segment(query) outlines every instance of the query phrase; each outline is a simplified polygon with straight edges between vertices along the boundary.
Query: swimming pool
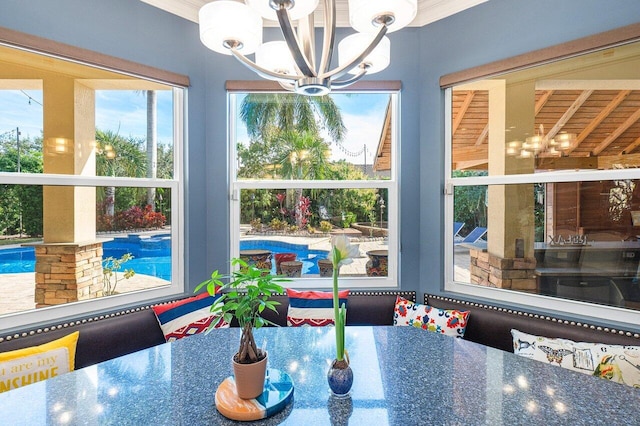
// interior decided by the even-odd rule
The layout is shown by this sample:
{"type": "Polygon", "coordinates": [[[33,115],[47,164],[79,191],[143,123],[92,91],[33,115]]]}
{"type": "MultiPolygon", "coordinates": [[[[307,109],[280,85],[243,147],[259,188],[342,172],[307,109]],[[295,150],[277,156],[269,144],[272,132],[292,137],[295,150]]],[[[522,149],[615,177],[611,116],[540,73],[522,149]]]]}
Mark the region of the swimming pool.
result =
{"type": "MultiPolygon", "coordinates": [[[[124,264],[121,270],[132,269],[138,274],[154,276],[169,281],[171,280],[171,234],[159,234],[145,239],[136,234],[131,234],[123,237],[115,237],[110,241],[103,244],[103,254],[104,258],[110,257],[119,258],[126,253],[132,253],[134,258],[124,264]]],[[[33,247],[0,248],[0,274],[15,273],[24,273],[35,272],[35,251],[33,247]]]]}
{"type": "MultiPolygon", "coordinates": [[[[104,258],[110,257],[119,258],[126,253],[130,253],[135,257],[124,264],[121,270],[132,269],[138,274],[154,276],[169,281],[171,280],[171,234],[160,234],[145,238],[133,233],[123,237],[115,237],[110,241],[103,244],[103,254],[104,258]]],[[[280,241],[262,240],[245,240],[240,242],[240,250],[258,249],[267,250],[273,253],[291,252],[296,254],[297,259],[303,263],[302,274],[319,274],[317,260],[328,257],[328,250],[319,250],[309,249],[308,245],[294,244],[280,241]]],[[[33,247],[0,248],[0,274],[35,272],[35,251],[33,247]]],[[[275,273],[275,261],[272,260],[272,272],[275,273]]]]}
{"type": "MultiPolygon", "coordinates": [[[[240,242],[240,250],[247,250],[258,249],[270,251],[272,254],[289,252],[296,254],[296,260],[303,262],[302,274],[319,274],[317,260],[327,258],[329,251],[323,250],[309,249],[308,245],[296,244],[285,242],[269,240],[244,240],[240,242]]],[[[275,273],[275,261],[272,255],[272,273],[275,273]]]]}

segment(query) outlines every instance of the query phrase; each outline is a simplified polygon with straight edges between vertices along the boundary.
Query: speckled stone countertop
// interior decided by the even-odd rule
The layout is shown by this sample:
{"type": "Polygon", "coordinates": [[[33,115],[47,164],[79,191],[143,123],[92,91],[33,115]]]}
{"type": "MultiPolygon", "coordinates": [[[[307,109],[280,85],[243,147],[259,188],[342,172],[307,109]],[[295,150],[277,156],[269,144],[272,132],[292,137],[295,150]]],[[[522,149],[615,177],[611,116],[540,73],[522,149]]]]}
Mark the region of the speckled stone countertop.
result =
{"type": "MultiPolygon", "coordinates": [[[[326,376],[329,363],[334,357],[334,328],[264,328],[256,331],[256,341],[269,350],[269,367],[286,371],[292,377],[295,387],[293,402],[277,415],[251,423],[258,425],[376,425],[521,425],[553,424],[590,425],[597,424],[620,425],[640,424],[640,390],[570,371],[462,340],[438,335],[410,327],[348,327],[346,340],[355,376],[350,398],[338,400],[330,396],[326,376]]],[[[145,350],[12,391],[0,394],[0,423],[14,425],[98,424],[103,425],[238,425],[220,415],[214,405],[215,391],[219,383],[231,374],[230,358],[237,348],[240,329],[223,329],[145,350]]]]}

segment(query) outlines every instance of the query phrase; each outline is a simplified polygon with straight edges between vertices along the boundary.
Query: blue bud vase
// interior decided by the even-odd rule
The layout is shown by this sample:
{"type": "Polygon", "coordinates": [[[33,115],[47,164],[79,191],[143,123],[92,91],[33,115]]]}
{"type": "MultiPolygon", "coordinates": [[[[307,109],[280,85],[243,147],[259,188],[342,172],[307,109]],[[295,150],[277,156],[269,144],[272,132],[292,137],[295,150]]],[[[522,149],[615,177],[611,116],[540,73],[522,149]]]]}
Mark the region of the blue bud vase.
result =
{"type": "Polygon", "coordinates": [[[347,397],[353,384],[353,372],[349,365],[346,361],[342,361],[334,360],[327,374],[327,379],[331,392],[337,397],[347,397]]]}

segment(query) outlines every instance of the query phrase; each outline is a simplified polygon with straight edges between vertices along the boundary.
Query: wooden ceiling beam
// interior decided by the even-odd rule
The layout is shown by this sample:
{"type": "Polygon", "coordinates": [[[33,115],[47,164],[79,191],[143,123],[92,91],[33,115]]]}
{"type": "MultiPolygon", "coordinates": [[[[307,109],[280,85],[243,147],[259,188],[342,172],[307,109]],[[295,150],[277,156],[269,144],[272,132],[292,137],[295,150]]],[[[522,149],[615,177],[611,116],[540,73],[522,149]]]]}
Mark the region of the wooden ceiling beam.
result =
{"type": "Polygon", "coordinates": [[[555,91],[551,90],[545,90],[535,104],[535,116],[539,115],[538,114],[542,109],[553,93],[555,91]]]}
{"type": "Polygon", "coordinates": [[[565,170],[588,169],[598,169],[598,159],[595,157],[545,157],[543,158],[536,158],[536,170],[565,170]]]}
{"type": "MultiPolygon", "coordinates": [[[[623,154],[625,155],[603,156],[597,157],[598,169],[611,169],[615,166],[628,166],[637,167],[640,162],[640,154],[623,154]]],[[[640,137],[636,142],[640,143],[640,137]]]]}
{"type": "Polygon", "coordinates": [[[479,148],[472,146],[465,147],[459,148],[454,148],[452,157],[452,161],[455,163],[464,161],[468,161],[483,160],[486,162],[488,158],[488,146],[485,145],[479,148]]]}
{"type": "Polygon", "coordinates": [[[568,109],[564,113],[560,118],[549,131],[546,135],[548,139],[553,139],[556,135],[587,100],[593,92],[593,90],[586,90],[581,92],[581,93],[568,109]]]}
{"type": "Polygon", "coordinates": [[[597,127],[600,123],[610,115],[631,92],[630,90],[623,90],[618,93],[607,105],[581,132],[576,139],[568,149],[564,150],[565,154],[569,154],[575,150],[597,127]]]}
{"type": "MultiPolygon", "coordinates": [[[[637,121],[640,119],[640,109],[638,109],[629,117],[604,140],[597,146],[596,146],[592,152],[596,156],[602,152],[606,148],[625,131],[637,121]]],[[[626,150],[634,145],[636,141],[628,147],[622,152],[629,152],[626,150]]]]}
{"type": "Polygon", "coordinates": [[[479,146],[482,145],[482,144],[487,137],[489,129],[489,125],[487,122],[487,124],[482,131],[475,143],[475,146],[479,146]]]}
{"type": "Polygon", "coordinates": [[[452,133],[454,136],[471,103],[475,95],[476,91],[470,90],[466,95],[464,100],[453,121],[452,128],[452,133]]]}
{"type": "Polygon", "coordinates": [[[638,137],[635,141],[625,148],[622,152],[622,154],[628,154],[632,152],[633,150],[639,146],[640,146],[640,137],[638,137]]]}

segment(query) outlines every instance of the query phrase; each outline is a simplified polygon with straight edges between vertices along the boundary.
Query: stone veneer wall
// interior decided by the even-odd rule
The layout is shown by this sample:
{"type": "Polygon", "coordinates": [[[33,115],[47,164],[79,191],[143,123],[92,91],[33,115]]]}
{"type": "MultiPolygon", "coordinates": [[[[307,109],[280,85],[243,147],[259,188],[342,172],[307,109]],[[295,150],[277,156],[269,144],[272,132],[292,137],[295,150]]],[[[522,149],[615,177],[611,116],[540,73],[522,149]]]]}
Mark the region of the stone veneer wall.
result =
{"type": "Polygon", "coordinates": [[[470,249],[470,270],[471,282],[475,284],[491,287],[502,288],[528,292],[537,293],[538,289],[537,279],[535,275],[536,258],[502,258],[492,255],[485,251],[480,249],[470,249]]]}
{"type": "Polygon", "coordinates": [[[103,291],[103,281],[102,258],[103,253],[102,242],[85,245],[67,244],[44,244],[35,246],[36,268],[36,283],[35,296],[36,308],[44,307],[100,297],[103,291]]]}

